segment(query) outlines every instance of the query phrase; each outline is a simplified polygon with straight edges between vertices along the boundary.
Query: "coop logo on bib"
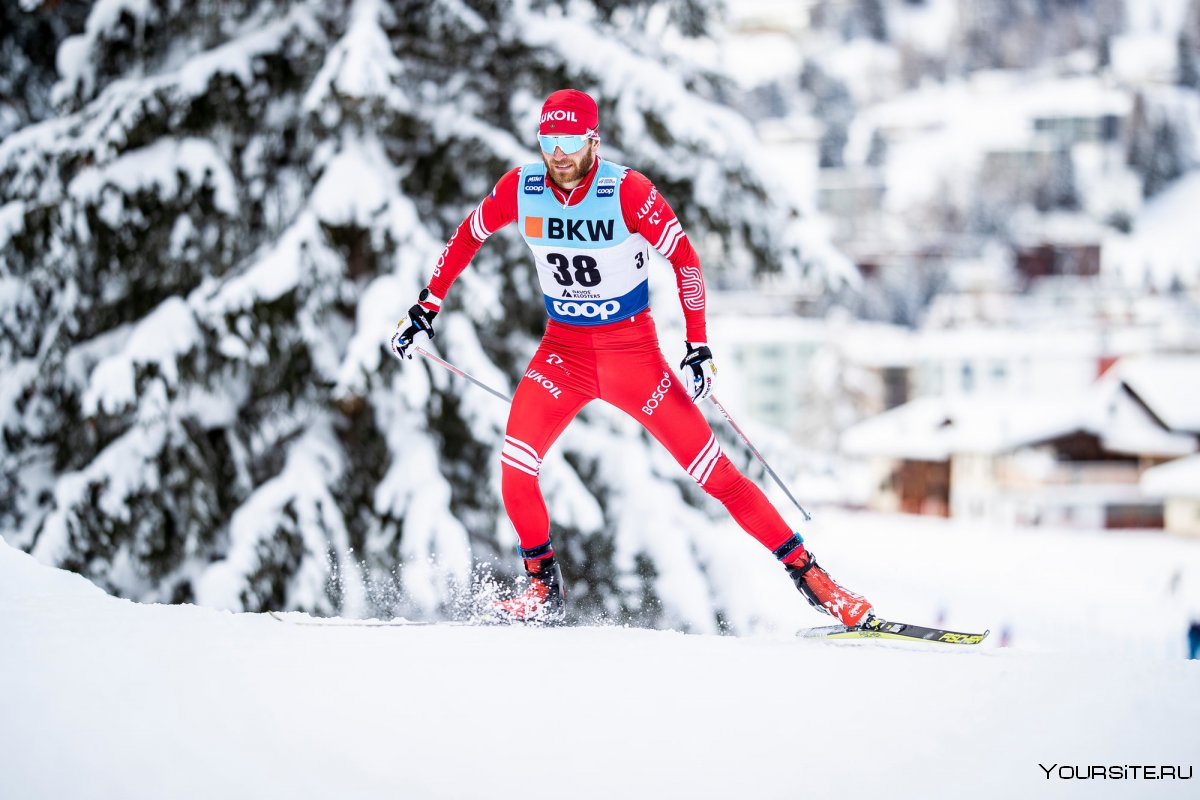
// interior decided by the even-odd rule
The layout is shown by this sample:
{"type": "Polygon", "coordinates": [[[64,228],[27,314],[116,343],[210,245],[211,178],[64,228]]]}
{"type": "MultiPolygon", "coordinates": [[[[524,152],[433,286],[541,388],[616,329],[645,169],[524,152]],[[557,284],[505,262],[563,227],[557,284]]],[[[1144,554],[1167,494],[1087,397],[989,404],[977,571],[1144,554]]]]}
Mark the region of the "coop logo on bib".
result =
{"type": "Polygon", "coordinates": [[[614,196],[617,183],[617,179],[612,177],[603,177],[598,179],[597,184],[596,197],[614,196]]]}
{"type": "Polygon", "coordinates": [[[605,320],[619,311],[621,306],[617,300],[609,300],[602,303],[588,302],[564,302],[556,300],[552,302],[553,310],[562,316],[569,317],[597,318],[605,320]]]}
{"type": "Polygon", "coordinates": [[[544,182],[545,176],[540,174],[534,175],[526,175],[523,189],[525,194],[539,194],[543,193],[545,186],[544,182]]]}

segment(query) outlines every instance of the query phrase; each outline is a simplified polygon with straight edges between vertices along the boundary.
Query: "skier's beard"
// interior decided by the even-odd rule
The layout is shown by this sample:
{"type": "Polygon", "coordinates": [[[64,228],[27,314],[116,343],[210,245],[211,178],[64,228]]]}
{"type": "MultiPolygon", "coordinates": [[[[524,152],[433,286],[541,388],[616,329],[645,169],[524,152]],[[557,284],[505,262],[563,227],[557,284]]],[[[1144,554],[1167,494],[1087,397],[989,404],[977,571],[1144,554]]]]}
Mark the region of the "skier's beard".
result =
{"type": "Polygon", "coordinates": [[[560,188],[569,189],[574,188],[591,170],[595,162],[594,150],[590,141],[579,153],[561,156],[561,159],[543,152],[542,156],[547,168],[547,173],[560,188]],[[567,162],[571,165],[569,169],[561,170],[555,168],[555,162],[560,163],[567,162]]]}

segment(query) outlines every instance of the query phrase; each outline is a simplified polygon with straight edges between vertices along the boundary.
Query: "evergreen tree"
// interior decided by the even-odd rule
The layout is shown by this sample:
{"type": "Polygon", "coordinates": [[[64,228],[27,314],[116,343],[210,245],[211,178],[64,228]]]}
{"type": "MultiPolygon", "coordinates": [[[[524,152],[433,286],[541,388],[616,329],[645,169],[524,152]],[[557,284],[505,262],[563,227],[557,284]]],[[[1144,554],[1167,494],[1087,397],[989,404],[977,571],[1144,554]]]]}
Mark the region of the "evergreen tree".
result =
{"type": "Polygon", "coordinates": [[[814,62],[810,61],[805,64],[799,80],[800,88],[813,98],[815,115],[825,126],[819,146],[819,166],[823,168],[842,167],[845,161],[845,147],[848,140],[848,130],[856,112],[854,100],[845,84],[830,75],[814,62]]]}
{"type": "MultiPolygon", "coordinates": [[[[796,276],[808,263],[787,234],[790,209],[776,206],[751,158],[753,133],[743,118],[714,102],[716,79],[664,63],[654,42],[666,23],[697,34],[708,20],[705,5],[691,0],[657,3],[418,0],[147,0],[138,4],[108,0],[95,5],[85,31],[59,48],[58,117],[19,131],[0,143],[0,394],[0,530],[44,561],[77,570],[116,594],[148,601],[194,601],[237,609],[296,608],[327,614],[447,609],[475,560],[503,554],[510,570],[513,535],[498,505],[499,453],[506,407],[419,360],[399,366],[387,355],[386,337],[432,271],[445,239],[507,168],[537,159],[532,139],[541,98],[567,85],[591,92],[601,104],[605,156],[647,172],[669,199],[700,249],[709,273],[777,269],[796,276]]],[[[599,411],[585,415],[547,460],[542,474],[577,606],[651,623],[712,628],[721,592],[695,559],[711,526],[702,495],[644,434],[599,411]]],[[[517,236],[493,238],[457,284],[438,325],[437,349],[489,383],[512,389],[545,321],[531,260],[517,236]]],[[[673,280],[659,268],[660,324],[669,330],[673,280]]]]}
{"type": "Polygon", "coordinates": [[[1048,172],[1037,181],[1033,191],[1033,204],[1039,211],[1062,210],[1077,210],[1080,206],[1075,176],[1074,163],[1069,148],[1057,149],[1051,158],[1048,172]]]}
{"type": "Polygon", "coordinates": [[[1156,103],[1145,93],[1140,93],[1136,98],[1128,129],[1128,163],[1142,177],[1144,197],[1152,197],[1190,168],[1189,160],[1185,151],[1186,145],[1179,129],[1180,122],[1173,112],[1174,104],[1162,102],[1156,103]]]}
{"type": "Polygon", "coordinates": [[[18,128],[49,116],[53,112],[49,100],[49,90],[55,79],[55,58],[58,46],[65,38],[82,30],[91,2],[86,0],[12,0],[0,4],[0,62],[5,66],[0,73],[0,140],[18,128]]]}
{"type": "Polygon", "coordinates": [[[1200,40],[1192,38],[1191,34],[1185,31],[1180,33],[1177,41],[1178,57],[1178,81],[1179,85],[1200,91],[1200,40]]]}
{"type": "Polygon", "coordinates": [[[876,41],[884,42],[889,40],[885,6],[882,0],[859,0],[859,12],[863,20],[868,36],[876,41]]]}

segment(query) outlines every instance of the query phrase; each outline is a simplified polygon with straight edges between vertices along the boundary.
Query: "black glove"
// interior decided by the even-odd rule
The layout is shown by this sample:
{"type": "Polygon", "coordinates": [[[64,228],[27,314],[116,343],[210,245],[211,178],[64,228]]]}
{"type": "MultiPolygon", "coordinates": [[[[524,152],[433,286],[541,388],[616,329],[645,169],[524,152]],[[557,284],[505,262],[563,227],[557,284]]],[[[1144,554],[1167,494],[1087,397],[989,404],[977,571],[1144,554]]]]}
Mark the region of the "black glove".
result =
{"type": "Polygon", "coordinates": [[[699,343],[694,345],[686,340],[687,354],[679,366],[685,371],[685,382],[689,383],[688,387],[694,403],[700,402],[711,394],[716,371],[711,352],[707,344],[699,343]]]}
{"type": "Polygon", "coordinates": [[[407,351],[413,344],[417,335],[424,332],[430,340],[434,337],[435,333],[432,323],[438,311],[425,308],[420,304],[429,296],[429,289],[423,289],[419,297],[419,302],[409,309],[408,316],[401,320],[391,338],[391,348],[394,355],[398,358],[413,358],[407,351]]]}

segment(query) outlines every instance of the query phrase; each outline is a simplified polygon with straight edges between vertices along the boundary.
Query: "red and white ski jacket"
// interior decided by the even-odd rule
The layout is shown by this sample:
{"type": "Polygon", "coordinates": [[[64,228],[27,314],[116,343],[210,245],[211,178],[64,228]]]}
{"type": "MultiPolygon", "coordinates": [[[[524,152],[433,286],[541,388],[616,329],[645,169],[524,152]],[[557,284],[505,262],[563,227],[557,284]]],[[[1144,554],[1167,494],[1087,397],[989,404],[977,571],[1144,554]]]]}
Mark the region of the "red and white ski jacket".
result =
{"type": "MultiPolygon", "coordinates": [[[[699,259],[674,212],[650,180],[637,171],[629,170],[620,183],[620,202],[623,219],[630,232],[639,234],[670,262],[674,270],[685,321],[687,339],[691,342],[706,342],[705,310],[706,292],[699,259]]],[[[454,280],[462,273],[488,236],[518,219],[518,198],[520,167],[505,174],[492,191],[459,226],[444,248],[428,284],[429,295],[421,304],[428,310],[438,311],[454,280]]],[[[577,205],[586,198],[601,162],[598,158],[591,171],[578,186],[571,190],[563,190],[551,181],[547,181],[557,200],[565,206],[577,205]]]]}

